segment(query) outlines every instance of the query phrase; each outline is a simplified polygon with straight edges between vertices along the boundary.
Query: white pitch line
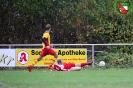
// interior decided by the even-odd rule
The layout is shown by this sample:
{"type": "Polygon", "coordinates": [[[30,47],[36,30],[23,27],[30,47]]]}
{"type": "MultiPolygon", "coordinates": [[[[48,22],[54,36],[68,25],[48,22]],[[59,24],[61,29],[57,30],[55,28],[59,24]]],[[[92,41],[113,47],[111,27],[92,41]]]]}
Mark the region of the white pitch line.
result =
{"type": "Polygon", "coordinates": [[[4,86],[2,87],[13,88],[9,86],[1,82],[0,81],[0,85],[4,86]]]}

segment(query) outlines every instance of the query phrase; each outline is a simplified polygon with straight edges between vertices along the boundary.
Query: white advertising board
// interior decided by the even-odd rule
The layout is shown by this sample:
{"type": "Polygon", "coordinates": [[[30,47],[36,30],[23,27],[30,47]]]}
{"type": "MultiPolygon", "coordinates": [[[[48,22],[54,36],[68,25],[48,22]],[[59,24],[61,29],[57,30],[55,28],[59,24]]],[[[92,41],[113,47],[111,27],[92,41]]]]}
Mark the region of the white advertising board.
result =
{"type": "Polygon", "coordinates": [[[0,49],[0,67],[15,67],[15,60],[16,62],[15,57],[15,49],[0,49]]]}

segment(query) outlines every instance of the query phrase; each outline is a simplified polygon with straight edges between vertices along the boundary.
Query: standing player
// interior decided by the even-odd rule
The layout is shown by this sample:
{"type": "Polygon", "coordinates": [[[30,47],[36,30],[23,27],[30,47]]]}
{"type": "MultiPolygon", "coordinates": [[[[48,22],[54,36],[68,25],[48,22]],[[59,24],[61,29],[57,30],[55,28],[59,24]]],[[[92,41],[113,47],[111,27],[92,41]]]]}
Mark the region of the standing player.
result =
{"type": "MultiPolygon", "coordinates": [[[[82,67],[86,66],[87,65],[92,65],[93,61],[88,62],[84,63],[76,64],[72,62],[67,63],[63,63],[62,59],[58,59],[56,65],[55,63],[53,69],[59,71],[78,71],[82,69],[82,67]]],[[[52,70],[52,69],[51,68],[51,70],[52,70]]]]}
{"type": "Polygon", "coordinates": [[[51,69],[53,68],[51,68],[58,56],[54,50],[53,50],[51,45],[50,44],[50,34],[49,34],[51,30],[51,25],[49,24],[48,23],[45,27],[46,30],[43,34],[42,39],[42,43],[43,47],[41,52],[39,58],[35,59],[33,63],[30,65],[28,67],[29,72],[31,72],[33,67],[34,67],[35,64],[41,60],[42,60],[43,57],[50,54],[51,55],[55,56],[54,57],[52,64],[47,68],[51,69]]]}

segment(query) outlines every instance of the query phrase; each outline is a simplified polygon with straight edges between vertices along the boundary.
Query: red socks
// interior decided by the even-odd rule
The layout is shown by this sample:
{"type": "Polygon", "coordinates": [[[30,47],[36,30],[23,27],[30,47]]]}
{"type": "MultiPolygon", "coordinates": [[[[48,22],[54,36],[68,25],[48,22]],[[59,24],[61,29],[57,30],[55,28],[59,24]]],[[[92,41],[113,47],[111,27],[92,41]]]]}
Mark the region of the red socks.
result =
{"type": "Polygon", "coordinates": [[[81,67],[83,67],[89,64],[87,63],[81,63],[81,67]]]}
{"type": "Polygon", "coordinates": [[[83,63],[81,63],[81,67],[83,67],[87,65],[91,65],[93,62],[92,60],[91,62],[83,63]]]}

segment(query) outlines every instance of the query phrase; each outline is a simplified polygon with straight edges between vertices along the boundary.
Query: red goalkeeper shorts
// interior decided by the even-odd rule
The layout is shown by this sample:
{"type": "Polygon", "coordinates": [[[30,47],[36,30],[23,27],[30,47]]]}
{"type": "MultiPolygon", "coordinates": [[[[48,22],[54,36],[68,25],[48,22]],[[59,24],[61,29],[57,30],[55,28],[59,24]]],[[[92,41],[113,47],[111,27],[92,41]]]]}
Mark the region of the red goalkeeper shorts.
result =
{"type": "Polygon", "coordinates": [[[75,67],[75,63],[70,62],[68,63],[64,63],[64,69],[72,69],[70,68],[75,67]]]}

